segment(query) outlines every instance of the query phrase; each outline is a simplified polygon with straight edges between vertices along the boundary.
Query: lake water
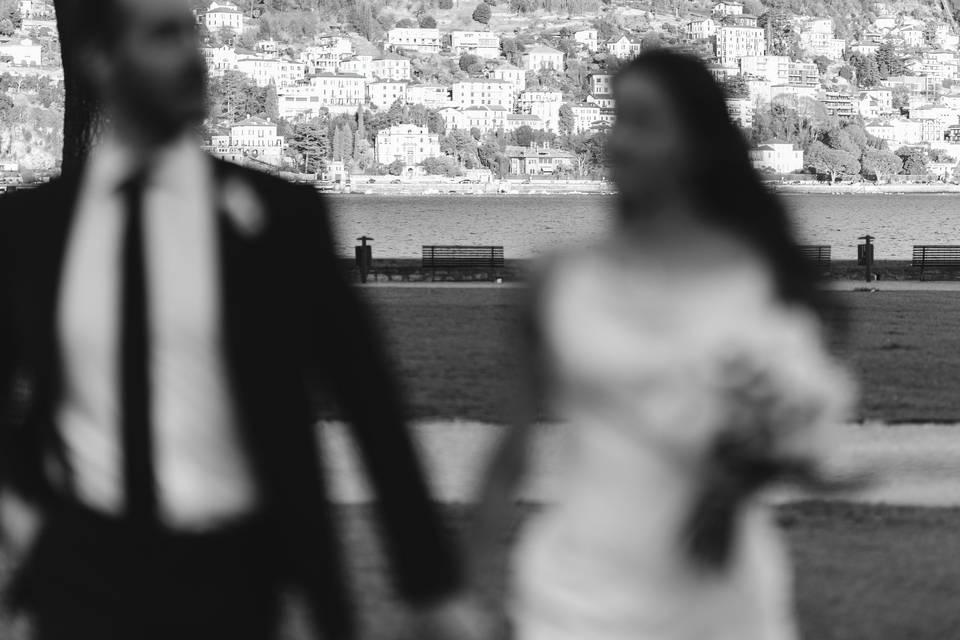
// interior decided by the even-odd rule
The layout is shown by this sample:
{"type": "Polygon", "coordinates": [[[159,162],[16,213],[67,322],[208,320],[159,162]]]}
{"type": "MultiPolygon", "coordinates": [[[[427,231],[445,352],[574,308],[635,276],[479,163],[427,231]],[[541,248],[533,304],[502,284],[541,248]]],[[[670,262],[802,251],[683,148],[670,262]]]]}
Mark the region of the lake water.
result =
{"type": "MultiPolygon", "coordinates": [[[[461,244],[504,245],[506,258],[527,258],[555,248],[602,236],[610,225],[609,201],[605,196],[591,195],[380,196],[374,195],[336,195],[330,197],[337,233],[338,252],[352,256],[357,237],[364,235],[373,236],[375,257],[420,257],[423,244],[461,244]]],[[[832,245],[834,259],[854,259],[859,236],[868,233],[876,237],[876,259],[909,259],[913,244],[960,244],[960,196],[949,194],[796,194],[784,196],[803,243],[832,245]]]]}

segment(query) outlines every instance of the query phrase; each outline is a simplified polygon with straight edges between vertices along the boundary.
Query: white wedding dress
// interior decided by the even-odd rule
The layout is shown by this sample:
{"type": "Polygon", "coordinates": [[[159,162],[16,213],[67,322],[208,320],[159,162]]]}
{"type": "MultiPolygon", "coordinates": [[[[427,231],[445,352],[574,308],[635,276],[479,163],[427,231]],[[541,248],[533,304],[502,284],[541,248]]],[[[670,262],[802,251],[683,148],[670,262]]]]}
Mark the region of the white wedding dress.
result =
{"type": "Polygon", "coordinates": [[[556,501],[527,524],[515,553],[512,605],[517,640],[795,640],[790,564],[771,510],[757,501],[747,507],[739,520],[732,559],[726,570],[712,573],[695,565],[681,546],[681,530],[692,509],[700,461],[712,437],[725,426],[731,400],[722,390],[731,357],[757,362],[779,390],[809,409],[809,425],[783,433],[777,447],[813,457],[827,444],[829,433],[843,418],[853,392],[847,377],[827,355],[814,316],[776,301],[767,270],[750,258],[723,262],[722,266],[675,268],[652,260],[619,262],[601,252],[586,251],[555,264],[543,288],[542,323],[548,367],[553,377],[553,408],[563,420],[566,457],[556,501]]]}

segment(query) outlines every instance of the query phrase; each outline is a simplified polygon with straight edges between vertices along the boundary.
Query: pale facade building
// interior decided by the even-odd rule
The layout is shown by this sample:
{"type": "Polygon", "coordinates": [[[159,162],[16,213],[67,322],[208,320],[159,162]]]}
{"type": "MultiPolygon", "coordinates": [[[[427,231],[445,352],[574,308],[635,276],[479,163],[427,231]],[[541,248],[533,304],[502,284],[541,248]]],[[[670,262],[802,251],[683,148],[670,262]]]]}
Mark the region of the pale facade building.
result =
{"type": "Polygon", "coordinates": [[[716,35],[717,23],[712,17],[704,16],[695,16],[686,24],[686,32],[689,37],[694,40],[699,40],[712,38],[716,35]]]}
{"type": "Polygon", "coordinates": [[[439,30],[435,28],[393,28],[387,32],[387,43],[393,50],[403,49],[425,53],[439,53],[441,46],[441,42],[439,30]]]}
{"type": "Polygon", "coordinates": [[[449,45],[451,53],[457,56],[465,54],[470,54],[489,59],[499,57],[501,53],[500,47],[502,42],[497,34],[487,31],[472,31],[457,30],[449,32],[449,45]]]}
{"type": "Polygon", "coordinates": [[[220,47],[205,47],[200,50],[206,63],[208,74],[211,77],[222,77],[226,71],[237,69],[238,55],[233,47],[225,46],[220,47]]]}
{"type": "Polygon", "coordinates": [[[714,4],[713,9],[713,13],[721,16],[732,15],[742,15],[744,12],[744,8],[741,2],[726,0],[722,0],[714,4]]]}
{"type": "Polygon", "coordinates": [[[447,107],[451,104],[451,95],[450,88],[444,85],[432,84],[409,84],[406,90],[406,99],[409,104],[417,104],[425,106],[429,108],[436,109],[447,107]]]}
{"type": "Polygon", "coordinates": [[[754,168],[760,170],[765,169],[784,174],[802,170],[804,166],[802,150],[794,148],[793,143],[767,142],[749,151],[754,168]]]}
{"type": "Polygon", "coordinates": [[[204,24],[209,32],[214,33],[223,29],[227,29],[237,34],[243,32],[243,15],[235,3],[229,2],[215,2],[211,3],[203,16],[204,24]]]}
{"type": "Polygon", "coordinates": [[[406,96],[407,82],[403,81],[391,81],[390,80],[369,82],[366,86],[368,102],[379,109],[389,109],[398,99],[402,104],[407,101],[406,96]]]}
{"type": "Polygon", "coordinates": [[[249,77],[260,87],[265,87],[272,83],[278,88],[294,85],[305,77],[307,67],[302,63],[273,57],[259,56],[239,56],[235,64],[235,68],[249,77]]]}
{"type": "Polygon", "coordinates": [[[523,53],[522,59],[523,68],[528,71],[539,71],[549,69],[561,72],[564,70],[564,55],[561,51],[545,45],[535,45],[530,47],[523,53]]]}
{"type": "Polygon", "coordinates": [[[12,63],[16,65],[31,66],[40,66],[42,63],[42,49],[40,43],[29,39],[21,39],[4,42],[0,42],[0,56],[8,56],[12,59],[12,63]]]}
{"type": "Polygon", "coordinates": [[[732,121],[742,128],[747,129],[753,127],[753,119],[755,112],[755,103],[751,100],[747,98],[741,99],[729,99],[726,101],[728,113],[732,121]]]}
{"type": "Polygon", "coordinates": [[[484,133],[505,129],[508,112],[501,106],[473,106],[462,109],[446,109],[441,112],[444,118],[448,130],[455,129],[469,130],[475,128],[484,133]]]}
{"type": "Polygon", "coordinates": [[[493,70],[492,75],[493,79],[508,83],[511,87],[514,93],[518,93],[522,91],[526,88],[526,71],[511,65],[508,64],[500,66],[493,70]]]}
{"type": "Polygon", "coordinates": [[[598,31],[595,29],[583,29],[574,32],[574,41],[576,42],[592,53],[599,51],[598,31]]]}
{"type": "Polygon", "coordinates": [[[613,74],[598,74],[591,74],[589,79],[590,83],[590,93],[596,95],[608,95],[612,94],[612,84],[613,74]]]}
{"type": "Polygon", "coordinates": [[[518,103],[519,111],[522,113],[539,116],[545,124],[546,130],[554,132],[559,131],[559,112],[563,102],[561,91],[525,91],[519,95],[518,103]]]}
{"type": "Polygon", "coordinates": [[[381,164],[390,164],[398,160],[408,166],[416,165],[421,163],[428,158],[440,157],[439,135],[432,134],[424,127],[408,124],[400,124],[378,131],[376,138],[376,160],[381,164]]]}
{"type": "Polygon", "coordinates": [[[514,131],[523,126],[527,126],[534,130],[546,131],[546,125],[542,119],[538,116],[529,114],[522,114],[508,113],[505,119],[504,131],[514,131]]]}
{"type": "Polygon", "coordinates": [[[396,80],[409,81],[412,77],[412,73],[410,60],[401,56],[389,53],[373,59],[370,64],[370,70],[373,77],[383,80],[396,80]]]}
{"type": "Polygon", "coordinates": [[[595,129],[595,125],[600,121],[601,111],[600,107],[593,103],[585,103],[571,104],[570,106],[575,118],[574,133],[578,134],[587,132],[595,129]]]}
{"type": "Polygon", "coordinates": [[[766,37],[765,30],[759,27],[739,26],[725,26],[718,27],[716,38],[716,43],[715,47],[716,55],[721,65],[737,65],[741,57],[748,56],[761,56],[766,54],[766,37]]]}
{"type": "Polygon", "coordinates": [[[354,114],[361,108],[366,98],[365,79],[361,76],[354,74],[320,74],[298,84],[278,90],[279,116],[285,119],[309,118],[316,117],[323,108],[334,114],[354,114]]]}
{"type": "Polygon", "coordinates": [[[642,51],[642,42],[630,39],[626,35],[619,38],[608,42],[606,48],[609,53],[621,59],[630,59],[639,55],[642,51]]]}
{"type": "Polygon", "coordinates": [[[281,165],[285,143],[284,137],[277,134],[277,125],[271,121],[258,118],[249,118],[231,126],[228,133],[220,133],[212,136],[209,150],[215,157],[242,164],[251,164],[263,163],[277,167],[281,165]]]}
{"type": "Polygon", "coordinates": [[[514,97],[512,86],[505,81],[486,79],[473,80],[457,82],[452,85],[452,105],[462,109],[469,106],[488,105],[496,105],[501,106],[508,110],[513,111],[514,97]]]}
{"type": "Polygon", "coordinates": [[[788,56],[765,55],[749,56],[742,56],[739,60],[740,74],[749,75],[765,79],[773,84],[785,84],[789,82],[790,76],[790,60],[788,56]]]}

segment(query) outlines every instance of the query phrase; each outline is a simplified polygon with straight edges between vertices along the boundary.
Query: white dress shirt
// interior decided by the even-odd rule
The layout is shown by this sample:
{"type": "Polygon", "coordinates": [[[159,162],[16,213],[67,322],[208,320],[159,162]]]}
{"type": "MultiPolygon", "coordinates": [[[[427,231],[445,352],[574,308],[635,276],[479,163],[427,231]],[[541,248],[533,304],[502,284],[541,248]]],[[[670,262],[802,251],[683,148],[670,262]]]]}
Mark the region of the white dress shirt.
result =
{"type": "MultiPolygon", "coordinates": [[[[174,529],[205,530],[244,516],[255,508],[257,495],[249,461],[241,442],[234,402],[229,389],[220,320],[221,304],[215,188],[212,162],[192,137],[186,136],[163,148],[153,159],[144,195],[145,265],[147,270],[153,451],[161,521],[174,529]]],[[[58,316],[64,378],[63,395],[57,418],[75,476],[77,498],[94,508],[116,515],[124,510],[119,360],[122,229],[126,213],[119,187],[139,162],[115,137],[107,137],[92,153],[81,184],[65,259],[58,316]]]]}

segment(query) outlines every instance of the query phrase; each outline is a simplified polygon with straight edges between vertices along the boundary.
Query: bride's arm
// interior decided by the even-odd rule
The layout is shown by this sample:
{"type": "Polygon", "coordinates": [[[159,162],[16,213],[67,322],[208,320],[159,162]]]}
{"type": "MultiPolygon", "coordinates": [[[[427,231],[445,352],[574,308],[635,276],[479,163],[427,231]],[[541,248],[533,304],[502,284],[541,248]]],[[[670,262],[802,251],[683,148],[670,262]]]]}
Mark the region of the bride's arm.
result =
{"type": "Polygon", "coordinates": [[[467,565],[474,579],[483,574],[485,568],[490,566],[499,551],[502,535],[513,515],[518,491],[528,469],[530,442],[538,418],[543,385],[543,364],[541,327],[538,317],[538,304],[540,287],[532,287],[533,293],[524,318],[518,351],[520,355],[518,383],[512,402],[510,423],[493,453],[478,492],[472,525],[467,535],[468,552],[467,565]]]}

